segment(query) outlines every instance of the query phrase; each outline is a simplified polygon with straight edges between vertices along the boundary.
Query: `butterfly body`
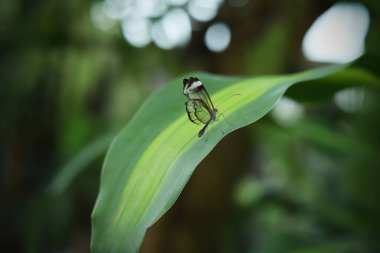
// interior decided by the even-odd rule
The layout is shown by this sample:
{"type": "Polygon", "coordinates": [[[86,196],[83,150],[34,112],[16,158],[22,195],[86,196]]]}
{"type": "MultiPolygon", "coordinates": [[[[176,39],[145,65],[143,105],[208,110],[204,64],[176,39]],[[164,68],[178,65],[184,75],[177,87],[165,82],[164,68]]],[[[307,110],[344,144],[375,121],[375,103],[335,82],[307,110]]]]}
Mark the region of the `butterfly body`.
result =
{"type": "Polygon", "coordinates": [[[206,125],[199,131],[198,137],[201,137],[205,132],[207,128],[210,123],[216,120],[218,111],[214,106],[208,93],[202,83],[198,78],[194,77],[190,77],[189,79],[184,79],[183,82],[184,88],[183,93],[189,100],[185,103],[188,116],[191,122],[198,125],[202,124],[206,125]]]}

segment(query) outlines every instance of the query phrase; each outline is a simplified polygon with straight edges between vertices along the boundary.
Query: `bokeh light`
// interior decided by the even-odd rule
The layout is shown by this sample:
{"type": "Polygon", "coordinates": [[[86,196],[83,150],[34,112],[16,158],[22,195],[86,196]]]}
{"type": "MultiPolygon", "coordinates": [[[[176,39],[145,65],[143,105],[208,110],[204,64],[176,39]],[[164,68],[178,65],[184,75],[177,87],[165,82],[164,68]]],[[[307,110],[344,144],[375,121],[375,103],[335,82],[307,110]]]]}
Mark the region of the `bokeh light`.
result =
{"type": "Polygon", "coordinates": [[[186,12],[182,9],[178,8],[172,10],[165,15],[160,21],[155,23],[153,27],[152,34],[153,40],[157,46],[163,49],[170,49],[172,48],[186,45],[191,37],[191,24],[190,19],[186,12]]]}
{"type": "Polygon", "coordinates": [[[138,12],[145,17],[158,17],[163,15],[167,9],[167,5],[165,0],[138,0],[140,1],[136,1],[135,5],[136,7],[136,11],[138,12]]]}
{"type": "Polygon", "coordinates": [[[104,10],[104,3],[100,2],[99,2],[92,5],[90,13],[91,17],[91,21],[93,22],[94,26],[102,30],[108,30],[112,28],[115,24],[115,21],[109,18],[106,14],[104,10]]]}
{"type": "Polygon", "coordinates": [[[119,20],[127,17],[127,16],[132,14],[134,10],[133,6],[134,4],[134,0],[105,0],[105,4],[104,9],[106,15],[110,18],[115,20],[119,20]]]}
{"type": "Polygon", "coordinates": [[[302,46],[304,54],[309,60],[320,62],[342,63],[349,62],[359,57],[364,51],[364,42],[367,32],[369,24],[369,14],[367,9],[364,5],[357,3],[337,3],[320,16],[313,24],[305,35],[302,46]]]}
{"type": "MultiPolygon", "coordinates": [[[[207,1],[199,0],[143,0],[139,1],[127,0],[104,0],[103,4],[95,4],[91,14],[93,24],[100,29],[105,30],[110,29],[115,21],[120,22],[122,32],[127,42],[132,46],[141,48],[147,46],[152,40],[160,49],[169,50],[177,47],[181,47],[189,43],[191,39],[191,31],[203,29],[202,23],[207,22],[215,18],[224,0],[211,0],[207,1]]],[[[212,51],[217,52],[223,51],[229,45],[230,35],[229,29],[216,26],[221,31],[215,30],[221,37],[221,41],[215,42],[210,36],[211,45],[212,51]]],[[[237,1],[241,4],[246,2],[237,1]]]]}
{"type": "Polygon", "coordinates": [[[224,23],[218,23],[211,25],[207,30],[205,36],[205,43],[208,49],[214,52],[221,52],[225,50],[229,46],[231,38],[231,32],[228,26],[224,23]]]}
{"type": "Polygon", "coordinates": [[[151,42],[150,31],[150,27],[151,25],[149,20],[145,18],[141,17],[131,17],[122,21],[121,26],[122,24],[122,31],[125,38],[130,44],[136,47],[143,47],[150,43],[151,42]]]}
{"type": "Polygon", "coordinates": [[[216,16],[219,7],[222,2],[223,1],[215,0],[210,1],[196,0],[191,0],[188,6],[188,10],[191,16],[196,20],[202,22],[206,22],[211,20],[216,16]]]}
{"type": "Polygon", "coordinates": [[[291,99],[286,97],[282,97],[276,105],[271,112],[271,114],[274,120],[278,123],[284,126],[289,126],[295,123],[299,120],[300,120],[303,115],[303,108],[300,104],[295,101],[291,99]]]}
{"type": "Polygon", "coordinates": [[[342,110],[346,112],[353,113],[358,111],[364,108],[370,101],[370,97],[368,93],[365,89],[359,88],[348,88],[340,91],[335,94],[334,99],[335,104],[342,110]]]}

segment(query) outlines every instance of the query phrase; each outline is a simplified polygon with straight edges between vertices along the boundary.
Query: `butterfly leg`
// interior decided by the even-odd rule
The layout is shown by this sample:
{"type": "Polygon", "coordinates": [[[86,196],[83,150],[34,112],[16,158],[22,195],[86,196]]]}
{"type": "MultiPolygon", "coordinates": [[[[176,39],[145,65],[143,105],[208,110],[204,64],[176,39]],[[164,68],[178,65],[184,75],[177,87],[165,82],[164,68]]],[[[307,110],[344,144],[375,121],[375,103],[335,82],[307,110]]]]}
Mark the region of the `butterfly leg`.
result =
{"type": "Polygon", "coordinates": [[[231,127],[233,126],[229,120],[225,117],[223,113],[220,113],[221,117],[222,115],[223,117],[226,121],[231,127]]]}
{"type": "MultiPolygon", "coordinates": [[[[220,113],[221,117],[222,115],[224,119],[232,128],[233,125],[229,122],[231,121],[228,121],[226,117],[225,117],[223,113],[220,113]]],[[[220,127],[223,135],[225,135],[225,131],[226,132],[224,128],[223,129],[222,124],[220,127]]],[[[219,116],[218,118],[214,121],[219,121],[219,116]]]]}

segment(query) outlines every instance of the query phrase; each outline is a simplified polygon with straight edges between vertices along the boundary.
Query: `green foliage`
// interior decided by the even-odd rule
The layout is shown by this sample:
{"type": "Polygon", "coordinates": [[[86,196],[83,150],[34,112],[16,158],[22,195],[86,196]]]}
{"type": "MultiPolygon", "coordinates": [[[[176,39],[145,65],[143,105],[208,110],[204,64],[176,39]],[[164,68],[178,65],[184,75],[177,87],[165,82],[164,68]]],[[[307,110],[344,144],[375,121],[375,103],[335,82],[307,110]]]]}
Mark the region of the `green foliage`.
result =
{"type": "Polygon", "coordinates": [[[291,75],[248,78],[235,78],[212,75],[204,73],[194,73],[175,79],[154,95],[150,97],[129,123],[114,140],[109,150],[104,163],[101,180],[101,187],[93,214],[92,252],[137,252],[147,229],[168,210],[178,197],[195,168],[200,162],[226,134],[256,121],[268,113],[278,100],[291,85],[298,83],[306,86],[308,81],[316,85],[321,84],[328,80],[338,82],[341,87],[351,86],[351,79],[343,78],[347,75],[360,79],[360,84],[371,85],[378,85],[376,78],[364,78],[354,69],[346,69],[342,64],[291,75]],[[184,109],[185,98],[182,94],[182,77],[196,76],[203,81],[216,107],[223,116],[219,115],[218,120],[201,139],[197,137],[200,127],[189,122],[184,109]]]}

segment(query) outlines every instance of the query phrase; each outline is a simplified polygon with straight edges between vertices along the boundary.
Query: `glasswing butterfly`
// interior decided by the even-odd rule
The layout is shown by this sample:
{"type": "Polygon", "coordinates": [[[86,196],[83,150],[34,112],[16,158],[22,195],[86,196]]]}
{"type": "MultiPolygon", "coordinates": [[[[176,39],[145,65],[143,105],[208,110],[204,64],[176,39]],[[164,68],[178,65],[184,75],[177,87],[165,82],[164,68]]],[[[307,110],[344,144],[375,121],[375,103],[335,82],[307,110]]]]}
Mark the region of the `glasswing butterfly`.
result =
{"type": "Polygon", "coordinates": [[[218,110],[215,108],[207,91],[200,80],[195,77],[191,77],[188,79],[183,79],[183,91],[184,95],[189,99],[185,104],[187,113],[190,121],[198,125],[203,124],[205,125],[198,134],[198,137],[201,137],[205,132],[208,126],[211,122],[215,121],[217,116],[218,110]]]}

